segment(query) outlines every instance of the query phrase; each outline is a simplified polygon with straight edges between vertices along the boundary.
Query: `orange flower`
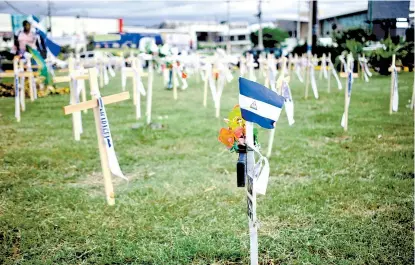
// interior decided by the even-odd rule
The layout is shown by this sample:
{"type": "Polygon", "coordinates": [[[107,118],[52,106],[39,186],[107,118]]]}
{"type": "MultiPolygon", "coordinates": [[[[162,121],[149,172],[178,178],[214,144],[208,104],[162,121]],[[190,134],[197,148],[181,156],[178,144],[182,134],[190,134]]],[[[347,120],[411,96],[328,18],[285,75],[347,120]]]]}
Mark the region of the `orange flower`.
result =
{"type": "Polygon", "coordinates": [[[222,129],[220,130],[218,140],[226,146],[226,147],[231,148],[232,148],[233,145],[235,140],[233,131],[229,129],[224,128],[220,128],[222,129]]]}

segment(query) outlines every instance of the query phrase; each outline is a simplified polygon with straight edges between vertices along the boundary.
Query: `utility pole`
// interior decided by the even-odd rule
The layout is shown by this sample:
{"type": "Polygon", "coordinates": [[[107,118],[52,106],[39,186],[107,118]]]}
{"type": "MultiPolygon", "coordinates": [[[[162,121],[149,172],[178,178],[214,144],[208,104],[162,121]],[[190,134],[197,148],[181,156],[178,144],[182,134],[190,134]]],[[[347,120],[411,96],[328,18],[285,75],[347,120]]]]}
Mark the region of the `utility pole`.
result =
{"type": "Polygon", "coordinates": [[[318,24],[317,19],[317,0],[312,0],[312,27],[313,25],[312,32],[312,49],[316,47],[317,45],[318,24]]]}
{"type": "Polygon", "coordinates": [[[262,13],[262,0],[259,0],[258,7],[258,15],[257,13],[259,25],[258,38],[258,49],[262,49],[264,48],[263,43],[262,24],[262,19],[261,21],[262,13]]]}
{"type": "Polygon", "coordinates": [[[49,35],[52,35],[52,30],[51,15],[51,5],[50,0],[48,0],[48,27],[47,32],[48,30],[49,35]]]}
{"type": "Polygon", "coordinates": [[[313,25],[312,21],[313,7],[313,1],[311,0],[309,2],[309,8],[308,25],[308,30],[307,47],[307,54],[310,54],[311,56],[312,50],[312,31],[313,25]]]}
{"type": "Polygon", "coordinates": [[[231,50],[230,33],[230,0],[227,0],[227,24],[228,28],[227,35],[227,44],[226,46],[227,54],[231,55],[229,54],[231,54],[231,50]]]}
{"type": "Polygon", "coordinates": [[[368,4],[368,8],[369,24],[369,33],[372,34],[373,32],[373,12],[372,14],[373,6],[373,1],[369,0],[368,4]]]}
{"type": "Polygon", "coordinates": [[[296,34],[297,44],[300,40],[301,34],[301,1],[299,0],[297,0],[298,4],[298,18],[297,25],[296,34]]]}

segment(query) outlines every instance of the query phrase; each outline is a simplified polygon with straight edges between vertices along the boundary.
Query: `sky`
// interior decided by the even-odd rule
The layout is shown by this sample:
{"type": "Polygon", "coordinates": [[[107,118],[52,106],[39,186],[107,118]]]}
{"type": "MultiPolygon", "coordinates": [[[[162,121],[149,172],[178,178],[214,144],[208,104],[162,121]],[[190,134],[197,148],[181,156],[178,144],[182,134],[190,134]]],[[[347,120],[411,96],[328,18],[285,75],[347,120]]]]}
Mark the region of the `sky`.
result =
{"type": "MultiPolygon", "coordinates": [[[[124,18],[124,25],[131,26],[137,25],[149,26],[161,23],[166,20],[207,21],[223,21],[227,19],[227,0],[150,0],[146,1],[142,0],[118,1],[55,1],[51,0],[51,14],[57,16],[74,16],[104,18],[124,18]]],[[[306,20],[306,13],[308,9],[306,1],[302,0],[262,0],[262,13],[263,21],[288,20],[296,20],[299,16],[299,9],[303,16],[303,20],[306,20]]],[[[367,0],[318,0],[319,17],[326,17],[363,10],[367,8],[367,0]]],[[[11,13],[32,14],[40,16],[45,16],[48,12],[48,1],[44,0],[32,1],[0,1],[0,13],[11,13]]],[[[251,23],[257,22],[255,15],[258,11],[258,0],[230,0],[230,21],[247,21],[251,23]]]]}

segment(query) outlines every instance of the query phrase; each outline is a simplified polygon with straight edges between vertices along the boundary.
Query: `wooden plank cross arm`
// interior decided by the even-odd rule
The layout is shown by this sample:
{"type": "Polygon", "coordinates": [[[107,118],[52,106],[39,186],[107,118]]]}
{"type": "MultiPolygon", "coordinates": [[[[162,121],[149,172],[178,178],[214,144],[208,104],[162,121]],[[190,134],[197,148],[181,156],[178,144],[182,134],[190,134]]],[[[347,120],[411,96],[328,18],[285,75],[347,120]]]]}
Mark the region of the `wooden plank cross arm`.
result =
{"type": "MultiPolygon", "coordinates": [[[[112,181],[112,175],[109,164],[108,157],[109,156],[104,139],[102,132],[101,125],[100,111],[98,102],[97,98],[91,100],[71,105],[65,106],[64,109],[64,115],[70,114],[84,110],[89,109],[93,109],[94,113],[94,117],[98,144],[102,170],[104,182],[105,192],[106,198],[108,205],[115,205],[115,198],[113,186],[112,181]]],[[[91,94],[94,96],[99,95],[98,76],[97,69],[92,67],[89,71],[89,78],[91,94]]],[[[102,98],[104,105],[119,102],[126,100],[130,98],[129,92],[123,92],[121,93],[103,97],[102,98]]]]}
{"type": "MultiPolygon", "coordinates": [[[[69,105],[64,107],[64,114],[66,115],[70,114],[84,110],[93,108],[98,107],[98,103],[97,99],[87,101],[83,102],[73,105],[69,105]]],[[[121,93],[120,93],[108,96],[102,97],[103,102],[105,105],[115,103],[126,100],[130,99],[130,95],[129,92],[123,92],[121,93]]]]}
{"type": "MultiPolygon", "coordinates": [[[[344,72],[341,72],[340,75],[341,78],[347,78],[348,77],[348,73],[344,72]]],[[[358,73],[353,73],[353,78],[358,78],[358,73]]]]}

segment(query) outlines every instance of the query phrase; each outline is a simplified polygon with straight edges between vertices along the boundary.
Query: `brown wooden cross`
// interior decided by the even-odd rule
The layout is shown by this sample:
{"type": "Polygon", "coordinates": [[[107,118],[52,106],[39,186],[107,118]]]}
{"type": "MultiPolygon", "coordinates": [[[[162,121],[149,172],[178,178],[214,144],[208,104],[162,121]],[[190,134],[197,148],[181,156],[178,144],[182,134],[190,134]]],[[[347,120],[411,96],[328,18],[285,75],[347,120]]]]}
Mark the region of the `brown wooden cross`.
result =
{"type": "MultiPolygon", "coordinates": [[[[100,121],[100,116],[98,103],[98,99],[94,97],[94,99],[76,104],[70,105],[64,107],[64,114],[66,115],[88,109],[93,109],[94,113],[94,117],[100,156],[102,170],[104,181],[105,192],[108,205],[115,205],[115,198],[108,159],[108,153],[105,144],[104,139],[101,128],[100,121]]],[[[106,105],[130,99],[129,91],[120,93],[108,96],[102,97],[102,102],[106,105]]],[[[89,77],[91,94],[95,94],[98,90],[99,93],[98,78],[97,68],[90,68],[89,71],[89,77]]]]}

